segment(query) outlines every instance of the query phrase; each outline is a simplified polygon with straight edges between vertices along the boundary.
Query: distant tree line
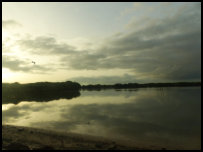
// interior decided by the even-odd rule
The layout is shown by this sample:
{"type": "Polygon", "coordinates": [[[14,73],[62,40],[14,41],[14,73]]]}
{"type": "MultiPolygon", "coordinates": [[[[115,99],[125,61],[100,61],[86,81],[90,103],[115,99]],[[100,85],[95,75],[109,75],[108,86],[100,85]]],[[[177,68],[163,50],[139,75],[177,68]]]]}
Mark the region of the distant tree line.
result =
{"type": "Polygon", "coordinates": [[[197,86],[201,86],[201,82],[178,82],[174,83],[148,83],[144,84],[132,83],[122,84],[118,83],[113,85],[103,85],[99,84],[93,85],[83,85],[81,88],[85,90],[93,90],[110,89],[125,89],[138,88],[155,87],[182,87],[197,86]]]}
{"type": "Polygon", "coordinates": [[[81,86],[80,84],[76,82],[67,81],[65,82],[41,82],[24,84],[16,83],[2,83],[2,103],[15,103],[15,104],[21,101],[48,101],[60,99],[62,98],[69,99],[80,96],[80,91],[81,89],[86,90],[99,90],[97,91],[104,89],[128,89],[136,88],[157,87],[180,87],[197,86],[201,86],[201,82],[187,82],[165,83],[148,83],[144,84],[132,83],[123,84],[119,83],[112,85],[103,85],[99,84],[93,85],[85,85],[81,86]]]}
{"type": "Polygon", "coordinates": [[[14,83],[2,83],[2,103],[17,103],[21,101],[45,101],[56,100],[62,98],[71,99],[71,98],[79,96],[80,94],[81,85],[79,83],[75,82],[68,81],[66,82],[41,82],[24,84],[14,83]]]}

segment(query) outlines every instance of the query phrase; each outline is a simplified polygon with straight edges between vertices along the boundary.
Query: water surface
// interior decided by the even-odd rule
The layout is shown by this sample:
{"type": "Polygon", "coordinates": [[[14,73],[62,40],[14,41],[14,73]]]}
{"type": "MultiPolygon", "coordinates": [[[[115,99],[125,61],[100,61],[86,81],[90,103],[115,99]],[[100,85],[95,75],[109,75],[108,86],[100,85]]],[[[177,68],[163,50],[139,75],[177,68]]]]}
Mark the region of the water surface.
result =
{"type": "Polygon", "coordinates": [[[114,90],[88,91],[80,91],[81,95],[78,98],[53,100],[48,102],[22,101],[17,104],[7,103],[9,104],[2,104],[2,123],[16,125],[36,127],[64,131],[68,131],[107,137],[128,140],[137,144],[159,145],[168,149],[201,149],[201,87],[174,87],[172,88],[146,88],[130,90],[114,90]]]}

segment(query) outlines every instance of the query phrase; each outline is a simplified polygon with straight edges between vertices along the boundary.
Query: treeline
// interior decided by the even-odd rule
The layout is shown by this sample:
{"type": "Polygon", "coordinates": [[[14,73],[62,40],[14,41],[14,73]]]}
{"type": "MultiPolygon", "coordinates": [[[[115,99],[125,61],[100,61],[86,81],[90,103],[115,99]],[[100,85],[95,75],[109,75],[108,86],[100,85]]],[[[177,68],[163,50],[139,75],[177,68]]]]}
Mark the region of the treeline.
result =
{"type": "Polygon", "coordinates": [[[201,86],[201,82],[178,82],[174,83],[150,83],[142,84],[134,83],[122,84],[118,83],[113,85],[102,85],[98,84],[94,85],[83,85],[81,88],[85,90],[93,90],[110,89],[123,89],[138,88],[155,87],[182,87],[197,86],[201,86]]]}
{"type": "Polygon", "coordinates": [[[81,89],[86,90],[99,90],[97,91],[104,89],[129,89],[136,88],[157,87],[180,87],[197,86],[201,86],[201,82],[188,82],[166,83],[150,83],[142,84],[134,83],[122,84],[118,83],[113,85],[103,85],[99,84],[93,85],[85,85],[81,86],[79,83],[75,82],[68,81],[66,82],[41,82],[24,84],[16,83],[2,83],[2,103],[15,103],[15,104],[21,101],[41,101],[39,102],[55,100],[63,98],[67,99],[71,99],[71,98],[80,96],[80,91],[81,89]]]}
{"type": "Polygon", "coordinates": [[[75,82],[68,81],[66,82],[41,82],[24,84],[14,83],[3,83],[2,86],[2,103],[17,103],[21,101],[45,101],[56,100],[61,98],[70,99],[74,97],[80,96],[80,92],[81,86],[79,83],[75,82]]]}

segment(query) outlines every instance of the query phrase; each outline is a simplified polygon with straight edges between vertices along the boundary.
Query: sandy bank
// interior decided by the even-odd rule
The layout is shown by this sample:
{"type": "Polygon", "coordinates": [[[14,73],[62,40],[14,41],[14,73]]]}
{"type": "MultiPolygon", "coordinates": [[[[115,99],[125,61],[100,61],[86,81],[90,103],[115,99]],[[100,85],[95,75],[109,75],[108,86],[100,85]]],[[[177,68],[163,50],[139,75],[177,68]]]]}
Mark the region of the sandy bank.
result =
{"type": "Polygon", "coordinates": [[[100,150],[126,150],[131,149],[135,150],[142,149],[147,149],[149,148],[140,147],[137,145],[133,145],[126,142],[122,142],[110,140],[105,138],[92,136],[88,135],[84,135],[73,133],[57,132],[48,130],[33,128],[16,126],[4,125],[2,127],[2,149],[5,150],[15,149],[18,150],[72,150],[91,150],[95,149],[100,150]]]}

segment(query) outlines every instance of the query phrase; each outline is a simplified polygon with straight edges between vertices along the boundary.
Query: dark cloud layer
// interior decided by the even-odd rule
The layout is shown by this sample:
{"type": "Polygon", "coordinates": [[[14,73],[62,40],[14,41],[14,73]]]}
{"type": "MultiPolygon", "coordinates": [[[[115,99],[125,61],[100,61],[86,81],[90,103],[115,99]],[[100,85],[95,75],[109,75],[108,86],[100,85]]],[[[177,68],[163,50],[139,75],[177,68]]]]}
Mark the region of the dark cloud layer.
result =
{"type": "Polygon", "coordinates": [[[84,84],[84,82],[87,84],[114,84],[119,82],[120,83],[125,83],[136,82],[139,80],[135,78],[135,76],[127,74],[122,75],[124,76],[105,76],[89,77],[83,77],[85,76],[71,78],[70,80],[73,81],[80,82],[78,83],[84,84]]]}
{"type": "Polygon", "coordinates": [[[142,30],[129,32],[128,34],[122,34],[122,33],[118,36],[113,36],[103,45],[106,45],[102,47],[93,54],[88,53],[90,52],[85,52],[81,55],[75,54],[70,57],[68,61],[61,60],[68,63],[72,68],[79,69],[88,69],[92,70],[99,69],[112,69],[116,68],[127,69],[131,69],[140,74],[147,75],[153,78],[158,78],[168,80],[174,80],[178,81],[185,80],[196,80],[200,79],[201,75],[201,13],[200,9],[198,5],[192,5],[186,7],[171,17],[160,19],[155,23],[151,23],[142,30]],[[77,62],[79,59],[80,63],[77,62]]]}

